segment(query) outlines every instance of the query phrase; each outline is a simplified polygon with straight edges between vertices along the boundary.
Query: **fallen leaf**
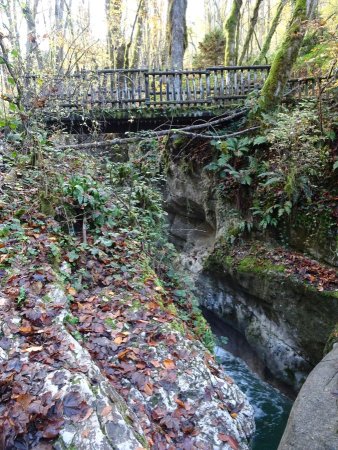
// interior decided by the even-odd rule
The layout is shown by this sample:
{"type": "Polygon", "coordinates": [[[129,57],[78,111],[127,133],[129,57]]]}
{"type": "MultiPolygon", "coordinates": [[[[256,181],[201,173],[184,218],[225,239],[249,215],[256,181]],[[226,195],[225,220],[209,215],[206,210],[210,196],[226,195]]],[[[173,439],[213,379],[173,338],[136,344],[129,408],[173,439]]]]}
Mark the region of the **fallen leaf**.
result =
{"type": "Polygon", "coordinates": [[[148,395],[152,395],[153,393],[153,385],[150,383],[145,383],[143,387],[142,388],[143,392],[144,392],[148,395]]]}
{"type": "Polygon", "coordinates": [[[163,359],[163,365],[164,365],[166,369],[171,370],[175,369],[176,365],[175,367],[175,362],[173,360],[169,359],[165,359],[164,361],[163,359]]]}
{"type": "Polygon", "coordinates": [[[155,360],[151,360],[150,363],[156,368],[162,367],[161,366],[161,365],[159,361],[155,360]]]}
{"type": "Polygon", "coordinates": [[[117,356],[118,359],[121,360],[125,359],[126,355],[131,352],[131,349],[128,348],[120,352],[117,356]]]}
{"type": "Polygon", "coordinates": [[[175,400],[176,404],[177,404],[182,408],[187,409],[186,406],[186,404],[181,400],[177,398],[175,400]]]}
{"type": "Polygon", "coordinates": [[[229,435],[225,435],[224,433],[220,433],[219,432],[218,437],[222,442],[224,442],[228,443],[233,450],[237,450],[239,449],[239,445],[237,441],[232,437],[229,435]]]}
{"type": "Polygon", "coordinates": [[[24,393],[26,394],[22,394],[15,396],[11,397],[13,398],[22,405],[23,409],[29,408],[28,407],[34,398],[34,396],[33,396],[28,393],[24,393]]]}
{"type": "Polygon", "coordinates": [[[112,407],[109,405],[107,405],[102,409],[101,414],[104,418],[106,416],[112,411],[112,407]]]}

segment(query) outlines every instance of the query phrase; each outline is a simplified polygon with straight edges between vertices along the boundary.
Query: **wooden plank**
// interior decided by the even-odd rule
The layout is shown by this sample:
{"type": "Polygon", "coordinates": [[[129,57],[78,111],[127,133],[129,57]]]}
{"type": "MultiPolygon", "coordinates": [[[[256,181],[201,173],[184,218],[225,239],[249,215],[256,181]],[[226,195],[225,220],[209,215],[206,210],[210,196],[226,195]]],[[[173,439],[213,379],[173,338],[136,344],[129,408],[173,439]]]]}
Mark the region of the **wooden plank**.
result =
{"type": "Polygon", "coordinates": [[[159,94],[160,98],[160,102],[164,101],[163,100],[163,91],[162,93],[163,85],[163,75],[160,75],[159,84],[160,91],[159,94]]]}
{"type": "Polygon", "coordinates": [[[207,99],[210,99],[211,97],[211,90],[210,77],[210,73],[207,73],[206,76],[206,93],[207,99]]]}
{"type": "Polygon", "coordinates": [[[243,69],[244,70],[253,70],[251,71],[260,70],[269,70],[271,67],[271,65],[247,65],[245,66],[211,66],[206,68],[207,71],[221,70],[230,71],[235,71],[243,69]]]}
{"type": "Polygon", "coordinates": [[[193,76],[193,80],[192,78],[193,86],[193,97],[195,101],[197,101],[197,97],[196,82],[196,78],[194,74],[193,76]]]}
{"type": "Polygon", "coordinates": [[[157,99],[156,93],[157,95],[156,90],[156,76],[152,74],[151,73],[152,78],[152,82],[151,82],[153,98],[155,103],[156,103],[156,97],[157,99]]]}
{"type": "Polygon", "coordinates": [[[204,87],[202,77],[203,76],[199,75],[199,84],[200,100],[204,100],[205,99],[204,94],[204,87]]]}
{"type": "Polygon", "coordinates": [[[190,79],[189,75],[187,76],[186,77],[186,98],[187,102],[190,102],[191,100],[191,92],[190,83],[190,79]]]}
{"type": "Polygon", "coordinates": [[[168,75],[165,75],[166,87],[166,97],[167,101],[170,100],[170,80],[168,75]]]}
{"type": "Polygon", "coordinates": [[[150,99],[149,82],[149,75],[146,71],[144,74],[145,78],[145,98],[146,104],[148,104],[150,103],[150,99]]]}
{"type": "Polygon", "coordinates": [[[236,97],[239,93],[238,92],[238,82],[237,77],[238,79],[238,74],[237,70],[235,71],[234,72],[234,81],[233,79],[234,85],[233,83],[234,89],[234,94],[236,97]]]}
{"type": "Polygon", "coordinates": [[[244,89],[244,77],[243,70],[241,70],[240,73],[240,94],[243,95],[244,95],[245,92],[244,91],[245,87],[244,89]]]}

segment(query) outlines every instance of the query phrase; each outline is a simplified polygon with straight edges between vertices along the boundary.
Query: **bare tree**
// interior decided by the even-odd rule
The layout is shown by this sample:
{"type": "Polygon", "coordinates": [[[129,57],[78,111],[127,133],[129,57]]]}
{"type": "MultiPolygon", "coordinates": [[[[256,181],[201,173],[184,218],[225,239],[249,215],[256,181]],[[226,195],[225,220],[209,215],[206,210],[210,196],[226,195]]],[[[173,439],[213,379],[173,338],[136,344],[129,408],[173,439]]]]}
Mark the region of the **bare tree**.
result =
{"type": "Polygon", "coordinates": [[[183,69],[183,63],[184,55],[187,45],[187,33],[186,18],[187,0],[169,0],[168,17],[168,26],[167,24],[169,43],[169,58],[171,67],[175,69],[183,69]]]}
{"type": "Polygon", "coordinates": [[[35,54],[37,63],[39,70],[42,70],[43,64],[42,58],[39,47],[36,28],[36,21],[37,9],[39,4],[39,0],[27,0],[26,3],[21,4],[22,12],[27,24],[26,52],[26,68],[27,72],[31,72],[33,65],[33,57],[35,54]]]}
{"type": "Polygon", "coordinates": [[[56,51],[55,58],[56,66],[57,70],[60,70],[63,61],[64,55],[64,20],[65,0],[55,0],[55,30],[56,44],[55,53],[56,51]]]}
{"type": "MultiPolygon", "coordinates": [[[[130,37],[125,49],[124,68],[129,68],[129,63],[130,65],[129,59],[130,59],[129,55],[131,46],[132,46],[135,29],[137,28],[137,33],[138,35],[141,27],[141,23],[139,23],[139,17],[141,17],[141,10],[143,5],[144,7],[144,0],[139,0],[137,9],[130,36],[130,37]]],[[[138,40],[140,39],[140,36],[137,36],[138,40]]],[[[140,47],[139,50],[140,52],[140,47]]]]}
{"type": "Polygon", "coordinates": [[[131,65],[131,67],[137,68],[142,60],[142,56],[144,37],[145,33],[144,32],[145,25],[147,22],[147,11],[149,6],[147,0],[139,0],[139,12],[137,16],[135,39],[133,46],[131,65]]]}
{"type": "Polygon", "coordinates": [[[256,0],[252,16],[250,20],[249,30],[248,31],[239,60],[239,61],[240,66],[243,62],[248,52],[250,43],[252,39],[257,22],[259,9],[263,0],[256,0]]]}
{"type": "Polygon", "coordinates": [[[108,51],[110,58],[111,65],[115,68],[123,68],[124,66],[125,47],[124,38],[122,31],[122,12],[123,0],[105,0],[105,4],[106,16],[108,31],[108,51]]]}

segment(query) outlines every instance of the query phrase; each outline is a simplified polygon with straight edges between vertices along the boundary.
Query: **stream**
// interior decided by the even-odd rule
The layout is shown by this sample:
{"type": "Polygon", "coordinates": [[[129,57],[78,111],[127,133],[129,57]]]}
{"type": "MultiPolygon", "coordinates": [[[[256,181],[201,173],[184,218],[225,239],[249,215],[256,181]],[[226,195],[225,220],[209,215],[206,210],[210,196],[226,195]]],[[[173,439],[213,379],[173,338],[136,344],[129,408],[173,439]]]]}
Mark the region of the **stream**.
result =
{"type": "Polygon", "coordinates": [[[218,361],[223,367],[227,375],[234,379],[236,383],[247,396],[255,411],[256,429],[254,440],[252,444],[252,450],[277,450],[280,441],[292,406],[292,400],[278,389],[270,384],[266,380],[273,382],[270,375],[266,373],[266,370],[259,361],[253,350],[249,347],[244,337],[238,332],[226,324],[222,322],[211,312],[203,310],[204,315],[208,321],[213,331],[216,338],[215,354],[218,361]]]}

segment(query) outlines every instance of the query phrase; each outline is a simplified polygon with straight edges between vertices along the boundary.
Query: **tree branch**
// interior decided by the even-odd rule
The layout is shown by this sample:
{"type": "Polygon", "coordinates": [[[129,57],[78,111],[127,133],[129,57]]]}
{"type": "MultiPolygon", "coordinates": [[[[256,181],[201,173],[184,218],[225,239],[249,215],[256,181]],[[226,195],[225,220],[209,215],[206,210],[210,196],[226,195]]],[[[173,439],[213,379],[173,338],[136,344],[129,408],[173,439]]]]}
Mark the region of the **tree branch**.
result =
{"type": "Polygon", "coordinates": [[[106,147],[110,145],[114,145],[128,143],[150,140],[152,139],[175,134],[189,135],[195,137],[201,137],[207,139],[222,139],[238,135],[240,135],[258,128],[259,127],[254,127],[238,132],[220,136],[214,135],[197,134],[193,131],[203,129],[234,120],[232,119],[243,117],[248,111],[248,109],[244,109],[231,115],[201,124],[184,127],[180,129],[174,128],[150,133],[146,136],[141,134],[132,137],[124,138],[117,138],[110,140],[81,144],[56,146],[57,149],[62,150],[70,148],[79,149],[91,149],[95,148],[106,147]]]}

